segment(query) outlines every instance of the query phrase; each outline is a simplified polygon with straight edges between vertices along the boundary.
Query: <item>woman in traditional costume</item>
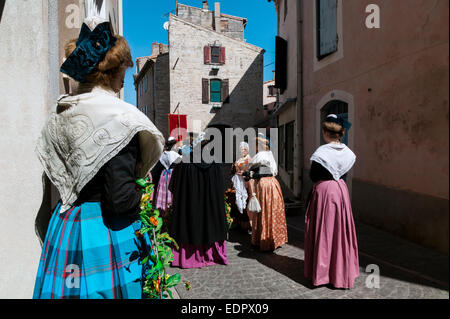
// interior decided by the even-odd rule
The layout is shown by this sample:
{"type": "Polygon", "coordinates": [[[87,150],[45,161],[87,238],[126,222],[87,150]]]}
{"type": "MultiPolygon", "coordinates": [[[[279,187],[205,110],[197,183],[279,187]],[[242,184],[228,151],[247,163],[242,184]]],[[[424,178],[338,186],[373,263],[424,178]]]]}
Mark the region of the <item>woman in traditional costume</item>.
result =
{"type": "Polygon", "coordinates": [[[160,212],[160,216],[164,217],[167,210],[168,205],[172,204],[172,194],[168,188],[169,186],[174,166],[181,160],[181,156],[176,152],[171,150],[175,144],[177,140],[168,138],[170,139],[166,143],[165,150],[161,156],[159,163],[155,167],[159,165],[162,168],[156,181],[154,181],[155,185],[155,194],[154,200],[155,206],[160,212]]]}
{"type": "MultiPolygon", "coordinates": [[[[199,162],[193,161],[194,154],[188,162],[182,162],[175,167],[169,188],[174,195],[172,206],[172,213],[170,227],[170,235],[175,239],[179,246],[178,250],[174,248],[174,259],[171,266],[183,268],[199,268],[219,264],[228,265],[226,242],[228,229],[225,211],[224,190],[224,182],[221,167],[216,162],[207,163],[203,159],[199,162]]],[[[208,141],[199,141],[198,145],[194,145],[192,153],[196,154],[196,147],[201,147],[202,151],[207,145],[208,141]]]]}
{"type": "Polygon", "coordinates": [[[134,106],[126,103],[115,96],[123,86],[125,70],[133,65],[129,47],[124,37],[112,35],[109,23],[97,17],[85,19],[78,40],[69,41],[65,48],[67,58],[60,70],[79,82],[77,96],[62,96],[58,101],[55,113],[51,113],[38,141],[37,154],[49,179],[58,189],[61,199],[52,214],[42,250],[33,296],[38,299],[85,298],[94,299],[115,298],[142,299],[142,287],[145,271],[138,260],[148,254],[151,248],[148,237],[137,238],[135,234],[142,227],[139,216],[142,193],[136,186],[135,179],[145,177],[162,154],[164,139],[162,135],[149,119],[134,106]]]}
{"type": "Polygon", "coordinates": [[[232,180],[234,191],[235,203],[236,204],[232,205],[231,216],[241,228],[246,231],[251,229],[250,219],[249,217],[251,213],[247,213],[247,208],[246,210],[248,195],[248,182],[244,181],[243,173],[248,170],[249,164],[251,158],[249,154],[249,145],[245,142],[240,143],[241,158],[234,162],[231,170],[232,180]]]}
{"type": "Polygon", "coordinates": [[[258,246],[261,251],[273,251],[288,242],[288,238],[284,202],[280,184],[276,178],[278,171],[276,162],[272,153],[269,148],[267,139],[259,137],[257,139],[257,153],[250,162],[249,170],[243,174],[250,182],[250,199],[248,203],[247,209],[252,212],[252,236],[251,241],[253,246],[258,246]]]}
{"type": "Polygon", "coordinates": [[[322,126],[322,133],[326,144],[319,147],[311,157],[311,164],[310,177],[314,183],[313,189],[309,199],[305,219],[305,247],[304,274],[306,278],[312,279],[312,284],[316,286],[328,284],[332,284],[335,288],[352,288],[355,278],[359,276],[358,248],[355,228],[349,194],[346,183],[343,178],[355,163],[356,156],[341,140],[345,134],[345,121],[332,113],[325,120],[322,126]]]}

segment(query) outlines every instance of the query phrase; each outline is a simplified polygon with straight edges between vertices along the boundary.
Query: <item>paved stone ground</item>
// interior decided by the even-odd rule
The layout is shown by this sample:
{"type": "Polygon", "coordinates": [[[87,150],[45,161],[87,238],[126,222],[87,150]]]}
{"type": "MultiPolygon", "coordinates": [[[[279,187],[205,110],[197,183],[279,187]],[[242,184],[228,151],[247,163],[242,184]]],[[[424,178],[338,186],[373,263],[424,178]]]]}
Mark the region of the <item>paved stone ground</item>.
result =
{"type": "Polygon", "coordinates": [[[439,254],[364,224],[356,224],[360,257],[360,276],[356,279],[354,288],[349,290],[334,289],[327,286],[315,287],[303,276],[303,264],[304,256],[303,245],[304,215],[288,216],[288,225],[289,243],[273,253],[265,253],[253,250],[250,244],[250,236],[237,230],[231,230],[227,244],[229,265],[225,266],[220,265],[197,269],[187,269],[171,268],[170,273],[179,272],[183,279],[191,282],[193,288],[187,292],[181,284],[176,289],[176,295],[182,299],[297,299],[301,298],[364,299],[449,299],[449,271],[448,256],[439,254]],[[371,264],[378,265],[380,272],[380,288],[367,288],[366,283],[367,276],[366,267],[371,264]]]}

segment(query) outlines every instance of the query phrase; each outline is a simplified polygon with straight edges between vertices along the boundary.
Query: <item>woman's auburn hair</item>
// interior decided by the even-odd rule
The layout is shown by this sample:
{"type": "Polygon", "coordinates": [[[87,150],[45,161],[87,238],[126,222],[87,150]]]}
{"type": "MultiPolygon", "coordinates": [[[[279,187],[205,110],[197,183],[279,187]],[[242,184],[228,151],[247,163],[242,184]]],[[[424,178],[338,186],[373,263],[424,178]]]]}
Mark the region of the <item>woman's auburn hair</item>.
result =
{"type": "Polygon", "coordinates": [[[260,137],[256,137],[255,140],[256,141],[258,146],[260,146],[266,151],[270,149],[269,146],[269,141],[267,139],[260,137]]]}
{"type": "Polygon", "coordinates": [[[327,121],[323,122],[322,127],[323,130],[328,133],[329,137],[333,139],[340,139],[344,137],[345,133],[345,128],[338,124],[333,122],[325,122],[327,121]]]}
{"type": "MultiPolygon", "coordinates": [[[[133,66],[133,63],[129,45],[125,38],[119,35],[114,36],[117,40],[115,44],[106,54],[103,60],[99,62],[91,73],[86,77],[86,81],[82,84],[89,86],[96,86],[98,85],[107,88],[111,88],[113,79],[116,77],[122,67],[128,68],[133,66]]],[[[67,42],[65,46],[65,54],[66,58],[69,57],[76,48],[76,43],[78,39],[72,39],[67,42]]]]}

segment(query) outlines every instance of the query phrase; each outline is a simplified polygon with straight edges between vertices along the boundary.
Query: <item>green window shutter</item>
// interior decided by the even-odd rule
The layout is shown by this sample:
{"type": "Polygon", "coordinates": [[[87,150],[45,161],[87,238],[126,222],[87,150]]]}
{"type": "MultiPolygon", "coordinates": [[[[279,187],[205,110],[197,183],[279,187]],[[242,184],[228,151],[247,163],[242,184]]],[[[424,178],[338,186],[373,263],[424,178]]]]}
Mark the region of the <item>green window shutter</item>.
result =
{"type": "Polygon", "coordinates": [[[337,51],[338,47],[337,22],[337,0],[316,0],[317,20],[317,55],[318,59],[321,59],[328,55],[333,53],[337,51]]]}
{"type": "Polygon", "coordinates": [[[219,80],[211,80],[210,83],[210,98],[211,102],[221,102],[221,81],[219,80]]]}

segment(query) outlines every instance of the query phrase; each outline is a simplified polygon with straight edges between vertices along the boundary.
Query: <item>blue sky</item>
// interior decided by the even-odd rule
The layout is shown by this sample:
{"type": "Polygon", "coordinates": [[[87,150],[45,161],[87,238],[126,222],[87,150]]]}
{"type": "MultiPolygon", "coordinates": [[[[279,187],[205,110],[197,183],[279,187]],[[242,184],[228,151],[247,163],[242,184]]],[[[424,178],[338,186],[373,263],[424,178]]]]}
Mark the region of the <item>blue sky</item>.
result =
{"type": "MultiPolygon", "coordinates": [[[[155,41],[166,44],[168,43],[168,36],[167,31],[163,29],[164,22],[168,20],[168,12],[174,13],[175,5],[175,0],[124,0],[123,5],[124,35],[130,45],[134,62],[137,57],[151,55],[151,44],[155,41]]],[[[245,37],[247,42],[265,49],[264,62],[264,81],[272,79],[274,67],[275,55],[276,14],[273,2],[269,2],[266,0],[220,0],[222,13],[248,18],[248,22],[245,31],[245,37]]],[[[135,66],[127,71],[125,82],[125,101],[132,104],[136,105],[136,94],[133,82],[133,75],[135,72],[135,66]]],[[[202,7],[202,0],[181,0],[180,3],[197,7],[202,7]]],[[[210,8],[214,8],[214,3],[219,1],[210,0],[209,3],[210,8]]]]}

